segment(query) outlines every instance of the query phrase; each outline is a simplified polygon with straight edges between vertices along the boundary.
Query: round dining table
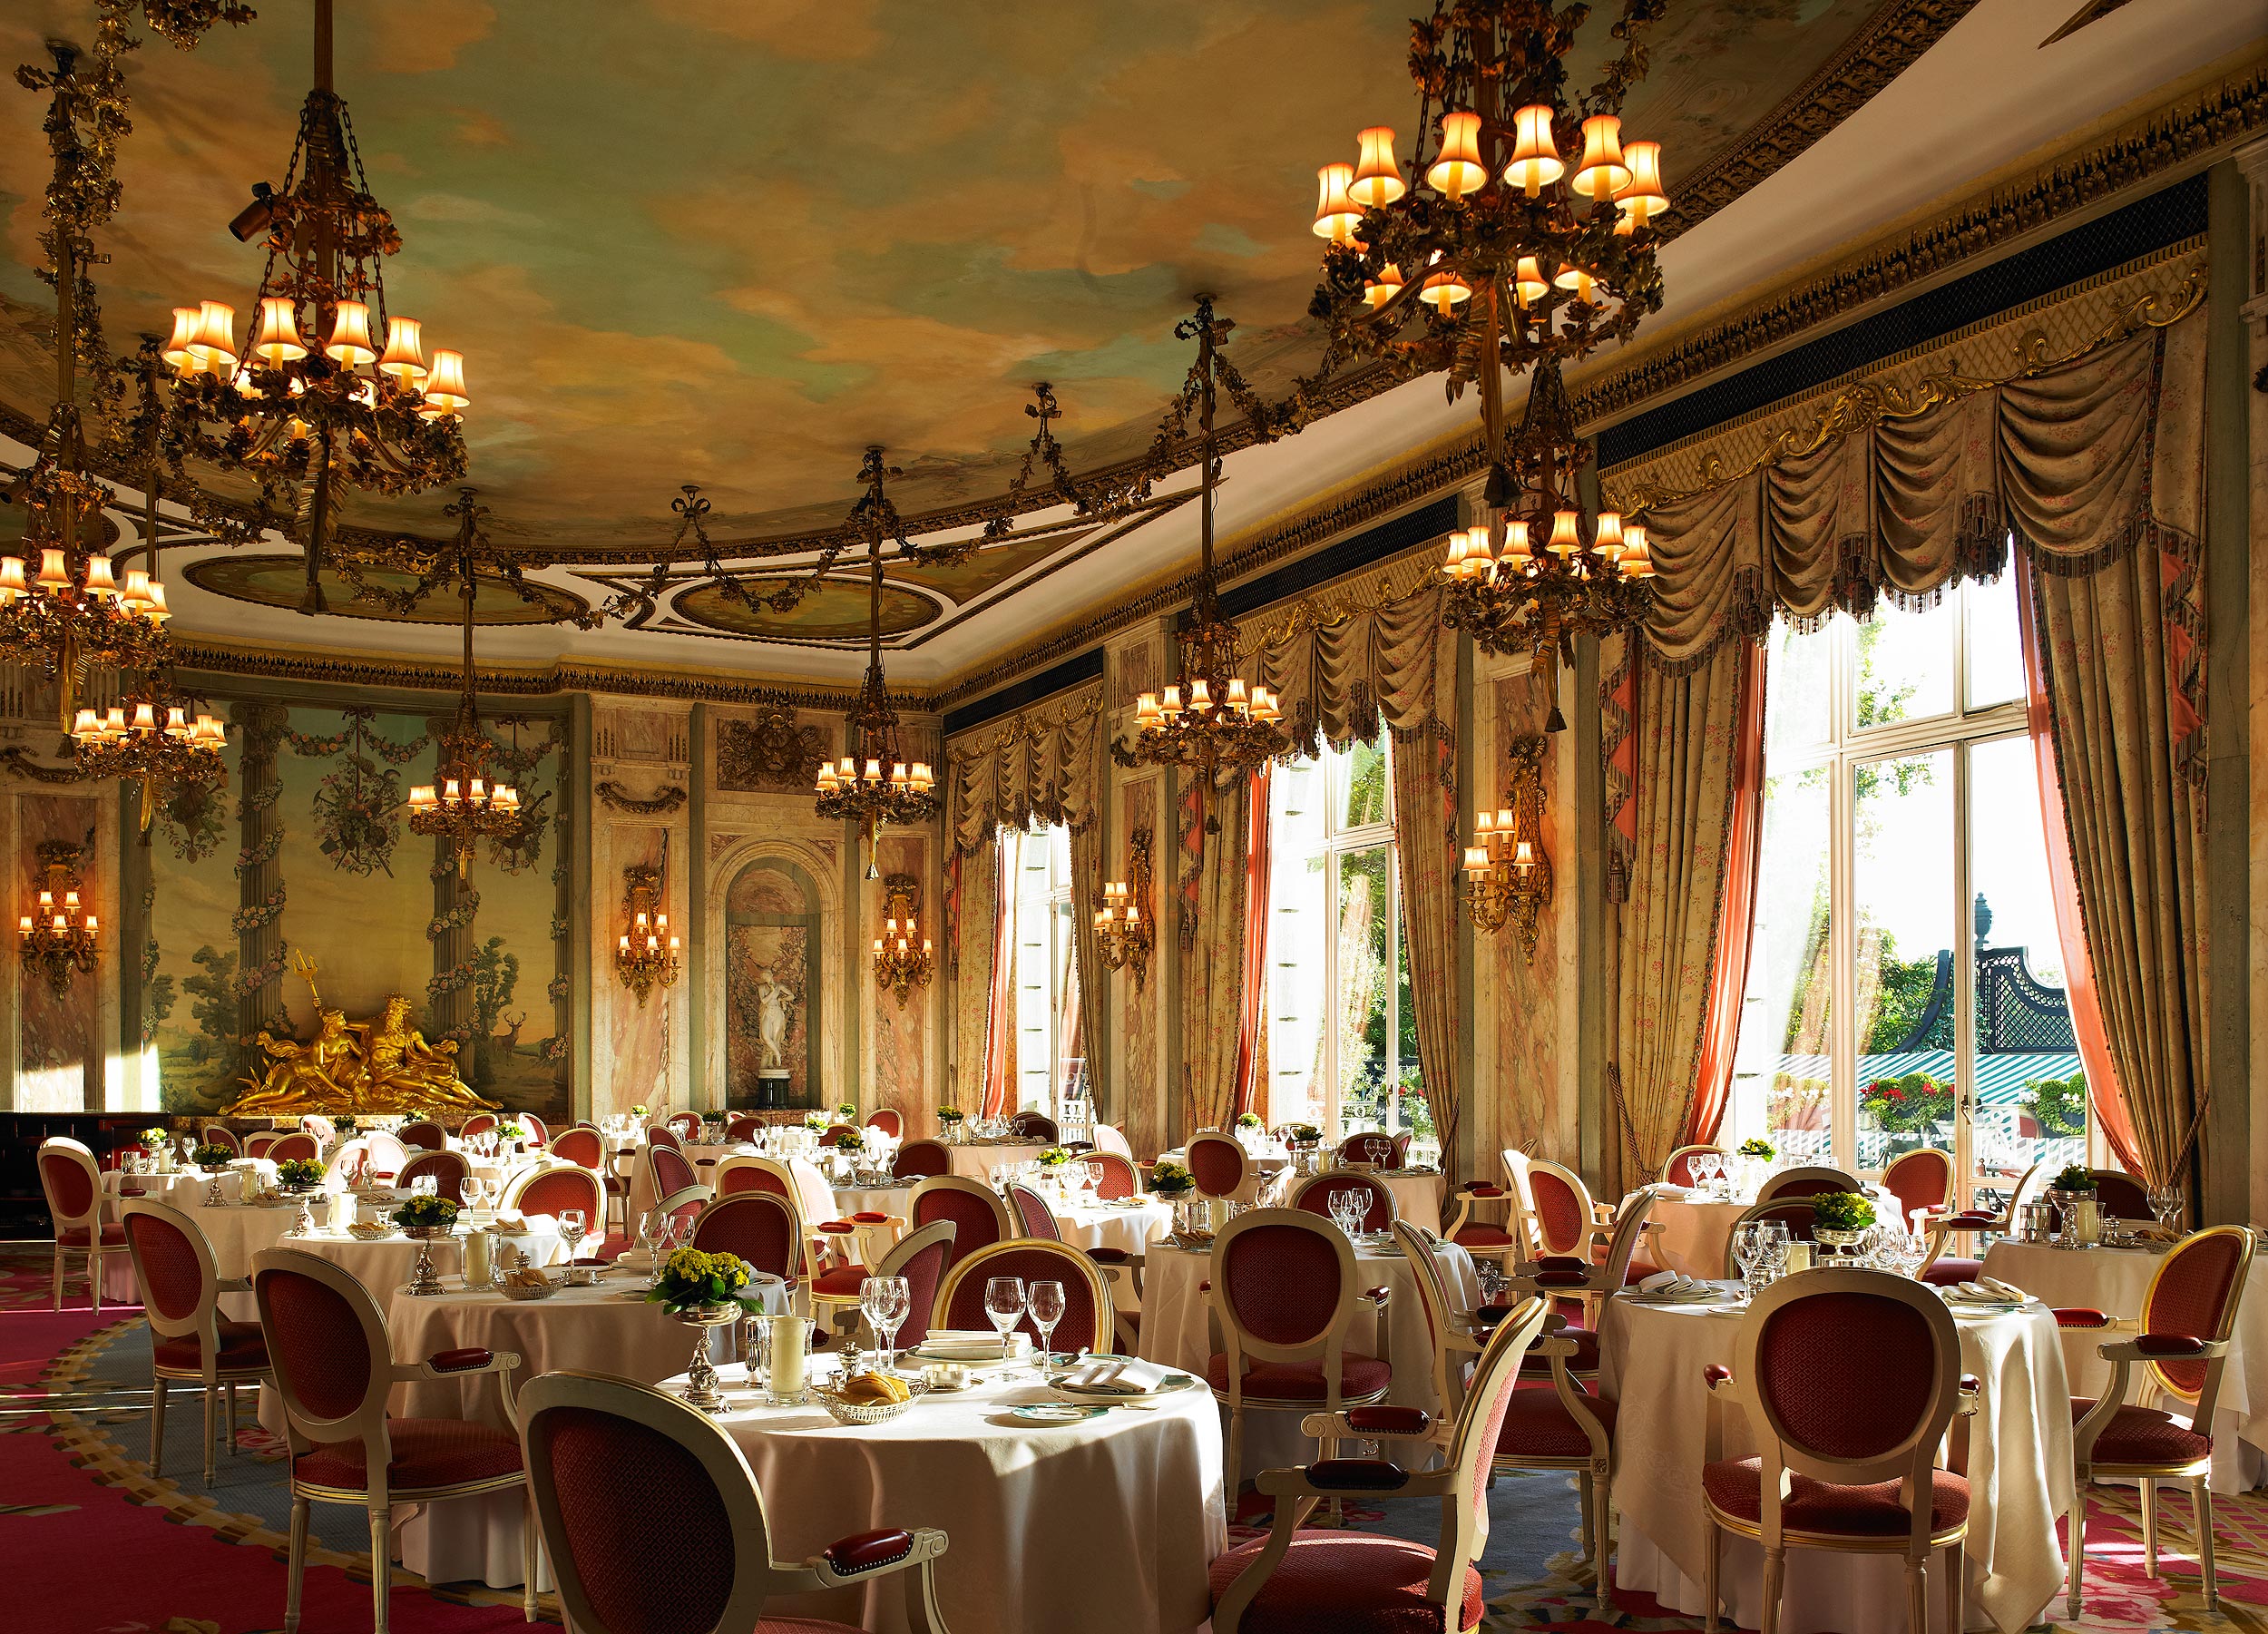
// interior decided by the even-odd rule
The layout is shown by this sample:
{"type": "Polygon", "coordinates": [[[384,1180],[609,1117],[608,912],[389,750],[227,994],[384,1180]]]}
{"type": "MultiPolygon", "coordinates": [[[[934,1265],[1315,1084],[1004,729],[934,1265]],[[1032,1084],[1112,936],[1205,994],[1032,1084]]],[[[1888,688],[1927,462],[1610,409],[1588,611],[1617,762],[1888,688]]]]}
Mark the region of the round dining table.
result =
{"type": "Polygon", "coordinates": [[[1014,1166],[1035,1160],[1049,1143],[1039,1140],[1007,1140],[947,1143],[949,1174],[985,1181],[991,1180],[995,1168],[1014,1166]]]}
{"type": "MultiPolygon", "coordinates": [[[[1616,1587],[1652,1594],[1668,1610],[1700,1616],[1710,1533],[1700,1482],[1705,1463],[1757,1451],[1744,1409],[1707,1389],[1703,1370],[1712,1365],[1738,1368],[1737,1344],[1746,1316],[1736,1284],[1725,1282],[1723,1300],[1707,1304],[1649,1304],[1624,1293],[1608,1300],[1600,1324],[1601,1394],[1618,1400],[1612,1499],[1619,1515],[1616,1587]]],[[[2072,1428],[2061,1347],[2052,1310],[2034,1302],[2019,1310],[1954,1311],[1962,1370],[1981,1381],[1974,1416],[1954,1422],[1950,1466],[1967,1474],[1971,1494],[1966,1558],[1965,1628],[2013,1634],[2038,1620],[2063,1586],[2064,1563],[2056,1522],[2072,1505],[2072,1428]]],[[[1899,1634],[1906,1627],[1902,1565],[1898,1556],[1790,1550],[1780,1623],[1783,1633],[1899,1634]]],[[[1720,1588],[1735,1627],[1761,1627],[1763,1551],[1756,1543],[1727,1532],[1721,1544],[1720,1588]]],[[[1943,1552],[1933,1557],[1930,1612],[1935,1634],[1955,1634],[1944,1628],[1943,1552]]],[[[1862,1393],[1869,1358],[1850,1355],[1848,1388],[1862,1393]]]]}
{"type": "MultiPolygon", "coordinates": [[[[1195,1634],[1209,1619],[1208,1564],[1227,1547],[1219,1420],[1201,1380],[1154,1394],[1148,1407],[1104,1408],[1084,1422],[1043,1425],[1011,1416],[1015,1406],[1061,1399],[1027,1371],[984,1374],[963,1394],[924,1395],[894,1421],[873,1426],[840,1426],[818,1405],[767,1405],[728,1367],[728,1410],[718,1421],[743,1452],[765,1497],[775,1559],[804,1560],[842,1537],[880,1528],[939,1528],[950,1545],[936,1565],[938,1595],[948,1626],[960,1630],[1031,1630],[1034,1634],[1195,1634]]],[[[831,1619],[885,1634],[906,1634],[904,1580],[891,1576],[858,1588],[767,1601],[766,1617],[831,1619]]],[[[1172,1372],[1137,1365],[1127,1376],[1154,1384],[1172,1372]]]]}
{"type": "MultiPolygon", "coordinates": [[[[2250,1265],[2215,1405],[2211,1487],[2217,1493],[2233,1493],[2268,1483],[2268,1261],[2256,1255],[2250,1265]]],[[[2097,1309],[2114,1318],[2139,1318],[2152,1280],[2164,1260],[2163,1248],[2113,1248],[2096,1246],[2074,1251],[2001,1238],[1986,1249],[1983,1274],[2034,1294],[2051,1306],[2097,1309]]],[[[2094,1397],[2108,1386],[2113,1366],[2098,1354],[2102,1343],[2127,1336],[2075,1327],[2062,1332],[2067,1374],[2075,1394],[2094,1397]]]]}
{"type": "MultiPolygon", "coordinates": [[[[1416,1272],[1400,1249],[1356,1245],[1357,1287],[1389,1289],[1382,1346],[1378,1318],[1367,1305],[1357,1305],[1344,1349],[1385,1359],[1393,1369],[1389,1401],[1423,1408],[1438,1416],[1445,1410],[1433,1386],[1432,1336],[1425,1306],[1415,1284],[1416,1272]]],[[[1210,1250],[1185,1250],[1161,1237],[1148,1248],[1138,1349],[1140,1356],[1202,1376],[1215,1346],[1209,1321],[1209,1296],[1198,1289],[1211,1276],[1210,1250]]],[[[1315,1443],[1299,1433],[1299,1413],[1252,1410],[1247,1413],[1243,1477],[1248,1479],[1262,1470],[1304,1464],[1315,1458],[1315,1443]]],[[[1458,1308],[1469,1310],[1481,1304],[1480,1280],[1469,1252],[1453,1243],[1441,1243],[1433,1252],[1458,1308]]]]}

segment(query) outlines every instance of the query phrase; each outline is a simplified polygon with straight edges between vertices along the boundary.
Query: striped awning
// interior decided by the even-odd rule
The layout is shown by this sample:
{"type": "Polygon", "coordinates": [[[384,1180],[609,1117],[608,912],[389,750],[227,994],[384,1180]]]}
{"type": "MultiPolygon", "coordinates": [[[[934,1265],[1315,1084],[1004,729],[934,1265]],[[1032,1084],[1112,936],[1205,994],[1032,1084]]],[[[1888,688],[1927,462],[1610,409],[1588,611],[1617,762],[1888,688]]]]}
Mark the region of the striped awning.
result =
{"type": "MultiPolygon", "coordinates": [[[[2080,1070],[2079,1057],[2073,1052],[2007,1052],[1983,1054],[1977,1058],[1976,1091],[1980,1105],[2020,1105],[2026,1099],[2025,1085],[2043,1080],[2068,1078],[2080,1070]]],[[[1956,1070],[1953,1052],[1944,1050],[1920,1050],[1862,1055],[1859,1059],[1857,1079],[1862,1085],[1881,1079],[1894,1079],[1919,1072],[1942,1084],[1952,1081],[1956,1070]]],[[[1832,1062],[1826,1054],[1782,1055],[1775,1069],[1777,1074],[1824,1082],[1832,1076],[1832,1062]]]]}

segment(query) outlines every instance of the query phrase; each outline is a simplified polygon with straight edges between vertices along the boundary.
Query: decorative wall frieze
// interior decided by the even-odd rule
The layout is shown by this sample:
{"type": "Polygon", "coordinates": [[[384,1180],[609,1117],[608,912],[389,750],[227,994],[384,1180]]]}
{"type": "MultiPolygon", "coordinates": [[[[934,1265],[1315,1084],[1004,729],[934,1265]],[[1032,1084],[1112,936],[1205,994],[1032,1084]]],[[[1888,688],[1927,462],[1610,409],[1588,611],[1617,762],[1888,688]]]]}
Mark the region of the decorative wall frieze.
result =
{"type": "Polygon", "coordinates": [[[625,815],[653,816],[674,811],[684,806],[689,798],[689,792],[684,787],[666,786],[658,788],[651,797],[633,797],[619,783],[611,778],[594,781],[591,791],[608,809],[625,815]]]}

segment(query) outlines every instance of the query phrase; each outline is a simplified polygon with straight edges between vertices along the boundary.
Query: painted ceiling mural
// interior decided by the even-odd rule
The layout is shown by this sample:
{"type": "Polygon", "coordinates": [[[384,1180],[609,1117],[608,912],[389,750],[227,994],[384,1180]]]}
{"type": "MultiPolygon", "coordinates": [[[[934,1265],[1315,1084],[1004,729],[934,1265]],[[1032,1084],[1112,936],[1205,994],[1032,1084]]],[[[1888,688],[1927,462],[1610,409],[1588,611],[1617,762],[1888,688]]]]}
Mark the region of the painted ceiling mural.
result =
{"type": "MultiPolygon", "coordinates": [[[[396,215],[406,246],[386,266],[388,305],[467,357],[471,465],[495,543],[598,556],[668,543],[679,484],[701,484],[719,545],[832,528],[856,495],[861,450],[879,441],[905,473],[892,495],[908,518],[1002,494],[1024,457],[1032,383],[1053,382],[1072,468],[1091,471],[1140,454],[1190,359],[1170,330],[1202,289],[1239,323],[1232,354],[1264,395],[1277,394],[1315,357],[1304,317],[1318,259],[1309,226],[1317,164],[1352,156],[1357,127],[1414,118],[1404,62],[1412,0],[1148,0],[1140,5],[827,0],[351,0],[340,6],[337,71],[375,191],[396,215]]],[[[260,257],[226,230],[255,181],[280,179],[310,71],[307,7],[279,0],[243,29],[218,28],[190,54],[152,39],[128,60],[134,127],[118,167],[124,195],[95,270],[112,345],[165,327],[171,306],[208,297],[249,306],[260,257]]],[[[1674,0],[1625,127],[1666,142],[1671,189],[1733,152],[1895,0],[1674,0]]],[[[0,412],[44,419],[53,298],[35,278],[44,97],[0,91],[0,412]]],[[[18,0],[0,10],[0,63],[37,61],[46,36],[84,40],[92,22],[83,0],[18,0]]],[[[349,522],[445,537],[440,491],[399,501],[354,496],[349,522]]],[[[851,612],[833,592],[768,631],[731,606],[698,610],[731,632],[806,640],[851,612]]],[[[931,589],[958,599],[1070,546],[1070,533],[931,589]]],[[[267,600],[265,565],[246,561],[212,578],[224,592],[267,600]]],[[[1613,6],[1597,6],[1577,78],[1605,54],[1613,6]]],[[[929,618],[915,571],[892,572],[909,585],[903,617],[929,618]]]]}

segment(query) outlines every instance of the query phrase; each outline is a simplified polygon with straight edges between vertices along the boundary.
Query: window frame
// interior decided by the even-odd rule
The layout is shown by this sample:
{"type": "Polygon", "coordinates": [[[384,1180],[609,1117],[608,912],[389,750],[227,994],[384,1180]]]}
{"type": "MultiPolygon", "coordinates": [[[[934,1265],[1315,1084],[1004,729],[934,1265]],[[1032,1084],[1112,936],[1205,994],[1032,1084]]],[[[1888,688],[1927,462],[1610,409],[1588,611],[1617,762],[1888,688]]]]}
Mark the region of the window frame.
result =
{"type": "Polygon", "coordinates": [[[1004,895],[1013,927],[1009,942],[1013,966],[1010,985],[1017,1046],[1012,1111],[1039,1111],[1060,1121],[1073,1080],[1080,1075],[1084,1058],[1066,1056],[1063,1046],[1075,1019],[1069,1013],[1076,982],[1075,927],[1072,922],[1072,870],[1068,858],[1069,831],[1064,826],[1035,823],[1028,828],[1005,830],[1016,887],[1004,895]],[[1037,946],[1046,954],[1044,1027],[1027,1027],[1024,1022],[1024,995],[1032,984],[1026,980],[1025,949],[1037,946]],[[1045,1093],[1035,1106],[1027,1104],[1026,1085],[1033,1075],[1025,1046],[1035,1033],[1041,1035],[1047,1064],[1045,1093]],[[1043,944],[1025,941],[1026,910],[1036,910],[1046,928],[1043,944]],[[1035,842],[1046,846],[1047,866],[1043,870],[1026,867],[1027,848],[1035,842]],[[1039,873],[1048,876],[1044,889],[1026,889],[1025,876],[1039,873]]]}

